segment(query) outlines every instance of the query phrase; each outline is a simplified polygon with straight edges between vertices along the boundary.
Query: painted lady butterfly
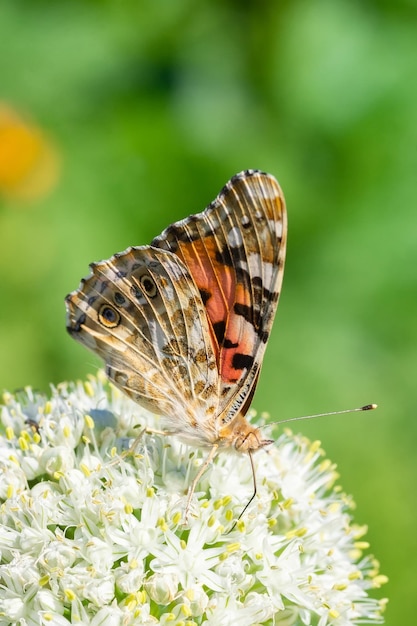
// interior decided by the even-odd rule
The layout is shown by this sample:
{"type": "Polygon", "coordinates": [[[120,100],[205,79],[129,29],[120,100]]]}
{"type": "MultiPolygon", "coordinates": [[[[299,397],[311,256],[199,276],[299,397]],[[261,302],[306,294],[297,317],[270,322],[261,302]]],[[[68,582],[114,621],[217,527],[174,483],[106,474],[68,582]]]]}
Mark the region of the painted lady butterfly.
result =
{"type": "Polygon", "coordinates": [[[167,431],[194,445],[211,447],[210,453],[190,487],[186,513],[197,482],[219,448],[230,447],[249,454],[253,468],[252,452],[273,442],[263,438],[259,429],[250,425],[245,418],[254,393],[278,301],[284,269],[287,225],[284,197],[275,177],[261,171],[249,170],[235,175],[204,211],[171,225],[148,246],[131,247],[106,261],[90,264],[92,274],[81,282],[80,288],[67,296],[67,328],[71,336],[104,359],[107,375],[113,383],[139,404],[162,416],[167,431]]]}

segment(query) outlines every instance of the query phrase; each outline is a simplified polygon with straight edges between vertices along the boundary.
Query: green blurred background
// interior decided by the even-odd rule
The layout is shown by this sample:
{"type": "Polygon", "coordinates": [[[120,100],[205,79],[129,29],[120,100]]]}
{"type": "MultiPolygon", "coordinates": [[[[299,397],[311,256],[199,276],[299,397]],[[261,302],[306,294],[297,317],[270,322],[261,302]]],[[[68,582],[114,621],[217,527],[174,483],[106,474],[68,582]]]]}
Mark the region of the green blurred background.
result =
{"type": "Polygon", "coordinates": [[[4,187],[0,203],[0,268],[1,278],[0,337],[0,387],[12,390],[29,384],[46,391],[49,382],[80,378],[96,369],[96,359],[65,333],[64,297],[88,271],[88,264],[132,245],[146,244],[169,223],[203,209],[233,174],[245,168],[262,168],[277,176],[285,192],[289,213],[289,245],[283,294],[254,405],[277,419],[377,402],[379,411],[298,423],[297,429],[314,439],[321,439],[329,457],[338,464],[343,487],[357,500],[356,522],[368,524],[371,548],[391,582],[375,595],[391,597],[385,621],[390,626],[413,623],[417,609],[416,458],[417,224],[416,220],[417,66],[416,10],[411,1],[292,0],[287,2],[160,0],[127,1],[2,0],[0,7],[0,100],[28,126],[41,132],[48,156],[38,168],[50,182],[24,194],[18,182],[4,187]]]}

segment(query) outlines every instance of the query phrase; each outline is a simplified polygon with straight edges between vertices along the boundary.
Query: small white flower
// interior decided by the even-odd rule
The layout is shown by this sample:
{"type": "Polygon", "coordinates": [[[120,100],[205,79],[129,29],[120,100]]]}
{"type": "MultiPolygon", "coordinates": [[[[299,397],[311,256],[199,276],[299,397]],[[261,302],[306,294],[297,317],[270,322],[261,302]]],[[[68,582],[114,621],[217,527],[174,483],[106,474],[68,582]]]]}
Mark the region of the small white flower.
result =
{"type": "Polygon", "coordinates": [[[372,558],[364,555],[363,529],[352,524],[350,499],[333,486],[337,478],[334,466],[324,459],[319,444],[285,432],[267,454],[260,452],[255,458],[258,494],[241,520],[234,524],[252,492],[252,475],[247,456],[221,453],[201,479],[194,495],[188,527],[182,524],[187,488],[206,454],[181,444],[176,438],[143,433],[143,425],[158,430],[158,420],[127,399],[100,375],[84,383],[58,385],[49,399],[28,389],[16,396],[4,394],[0,420],[0,626],[17,623],[21,626],[87,624],[99,626],[206,624],[216,626],[254,626],[273,623],[282,626],[352,626],[356,624],[381,624],[384,601],[373,600],[368,593],[385,582],[372,558]]]}
{"type": "Polygon", "coordinates": [[[0,625],[3,621],[4,624],[12,622],[16,623],[24,617],[25,611],[25,604],[22,597],[11,596],[6,590],[3,597],[0,597],[0,615],[7,616],[7,621],[4,621],[0,616],[0,625]]]}
{"type": "Polygon", "coordinates": [[[158,574],[157,573],[147,577],[145,584],[145,589],[149,595],[150,598],[156,603],[160,605],[167,605],[174,601],[178,594],[179,576],[175,573],[162,573],[158,574]]]}
{"type": "MultiPolygon", "coordinates": [[[[114,569],[115,582],[117,590],[126,595],[132,594],[136,593],[139,588],[140,590],[146,578],[145,573],[144,561],[135,559],[128,562],[124,562],[118,567],[114,569]]],[[[149,582],[149,575],[147,579],[149,582]]]]}

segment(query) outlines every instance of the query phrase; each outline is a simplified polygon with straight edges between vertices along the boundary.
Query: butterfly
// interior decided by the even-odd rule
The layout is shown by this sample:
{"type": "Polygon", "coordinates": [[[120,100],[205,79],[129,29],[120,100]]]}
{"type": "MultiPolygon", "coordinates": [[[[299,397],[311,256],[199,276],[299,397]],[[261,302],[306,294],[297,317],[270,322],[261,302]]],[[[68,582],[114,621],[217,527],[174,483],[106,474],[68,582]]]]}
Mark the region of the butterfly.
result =
{"type": "Polygon", "coordinates": [[[230,448],[249,455],[253,472],[254,492],[244,511],[256,495],[256,484],[252,453],[272,443],[245,419],[257,384],[281,289],[286,249],[287,221],[284,197],[277,180],[271,175],[258,170],[246,170],[232,177],[212,203],[202,212],[188,217],[169,226],[147,246],[131,247],[107,260],[90,264],[91,274],[82,280],[79,289],[66,296],[67,329],[71,336],[104,359],[108,379],[140,405],[161,416],[167,432],[192,445],[211,449],[189,489],[185,518],[198,481],[219,449],[230,448]]]}

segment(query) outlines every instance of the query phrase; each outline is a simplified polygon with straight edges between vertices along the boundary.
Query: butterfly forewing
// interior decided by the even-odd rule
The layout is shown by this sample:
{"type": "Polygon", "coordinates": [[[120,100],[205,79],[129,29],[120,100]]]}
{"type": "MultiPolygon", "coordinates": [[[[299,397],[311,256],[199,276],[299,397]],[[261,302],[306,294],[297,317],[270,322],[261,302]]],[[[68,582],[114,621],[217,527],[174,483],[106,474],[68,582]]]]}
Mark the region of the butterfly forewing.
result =
{"type": "Polygon", "coordinates": [[[283,276],[287,227],[284,197],[275,177],[252,169],[237,175],[230,180],[218,196],[204,212],[190,217],[168,227],[152,244],[176,253],[186,264],[199,290],[206,308],[221,381],[219,419],[224,423],[230,421],[243,407],[247,410],[248,404],[246,400],[256,382],[276,309],[283,276]]]}

